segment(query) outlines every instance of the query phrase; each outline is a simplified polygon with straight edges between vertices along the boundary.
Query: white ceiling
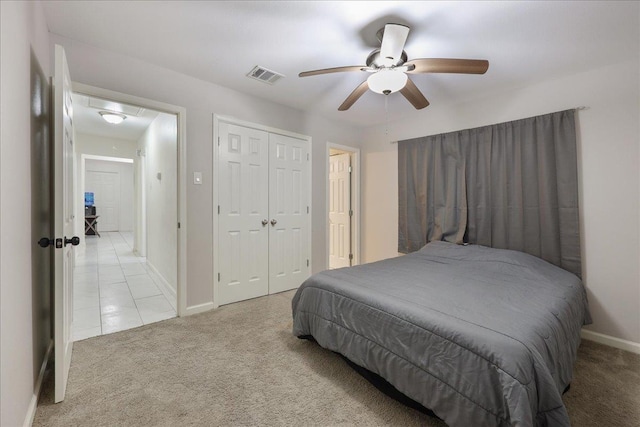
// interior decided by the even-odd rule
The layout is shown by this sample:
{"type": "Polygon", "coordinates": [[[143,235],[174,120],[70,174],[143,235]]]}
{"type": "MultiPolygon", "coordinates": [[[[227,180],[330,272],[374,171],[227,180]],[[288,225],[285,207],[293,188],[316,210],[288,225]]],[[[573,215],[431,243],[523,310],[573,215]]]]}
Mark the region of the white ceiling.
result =
{"type": "Polygon", "coordinates": [[[159,113],[156,111],[100,99],[77,93],[72,94],[73,108],[74,128],[76,133],[88,134],[133,141],[137,141],[144,133],[149,126],[159,113]],[[106,111],[124,113],[127,117],[121,124],[108,124],[99,114],[100,111],[106,111]]]}
{"type": "Polygon", "coordinates": [[[410,115],[428,115],[429,108],[417,111],[398,93],[389,96],[388,118],[385,114],[384,96],[368,92],[347,112],[338,112],[337,107],[367,75],[359,72],[297,78],[300,71],[347,65],[364,65],[367,56],[377,45],[374,33],[388,22],[404,23],[412,28],[405,49],[409,58],[439,57],[488,59],[491,65],[485,75],[417,74],[411,77],[432,104],[455,103],[501,91],[600,67],[639,56],[639,7],[637,2],[590,1],[426,2],[325,1],[321,2],[149,1],[112,2],[108,1],[43,2],[49,31],[95,46],[131,56],[208,81],[299,109],[317,112],[327,117],[365,126],[410,115]],[[256,64],[287,76],[272,86],[245,77],[256,64]]]}

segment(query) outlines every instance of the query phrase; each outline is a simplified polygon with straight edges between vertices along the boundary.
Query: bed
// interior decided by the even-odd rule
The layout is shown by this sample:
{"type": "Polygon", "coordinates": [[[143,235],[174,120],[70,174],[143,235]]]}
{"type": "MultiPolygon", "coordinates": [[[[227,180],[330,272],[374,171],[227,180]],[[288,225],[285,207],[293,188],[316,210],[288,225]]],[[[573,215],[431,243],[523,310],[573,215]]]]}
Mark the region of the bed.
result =
{"type": "Polygon", "coordinates": [[[399,257],[359,266],[321,272],[312,276],[301,285],[292,301],[294,336],[314,339],[321,346],[341,354],[357,365],[380,376],[405,395],[426,407],[451,426],[570,426],[569,418],[561,397],[564,390],[569,386],[580,340],[581,326],[591,322],[584,286],[575,275],[528,254],[473,245],[466,246],[439,241],[428,244],[418,251],[399,257]]]}

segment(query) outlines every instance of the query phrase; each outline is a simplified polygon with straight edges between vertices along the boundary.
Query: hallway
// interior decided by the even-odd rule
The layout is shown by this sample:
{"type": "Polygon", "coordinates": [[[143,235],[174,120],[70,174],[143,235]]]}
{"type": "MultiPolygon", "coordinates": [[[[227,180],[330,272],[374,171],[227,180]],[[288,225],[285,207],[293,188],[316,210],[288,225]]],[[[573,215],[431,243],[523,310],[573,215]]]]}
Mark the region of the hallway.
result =
{"type": "Polygon", "coordinates": [[[176,317],[176,302],[174,298],[168,298],[163,292],[160,278],[147,266],[145,258],[135,255],[132,250],[133,244],[133,232],[102,232],[101,237],[93,236],[85,236],[85,247],[77,247],[78,253],[74,270],[73,322],[72,328],[74,341],[133,328],[166,319],[176,317]]]}

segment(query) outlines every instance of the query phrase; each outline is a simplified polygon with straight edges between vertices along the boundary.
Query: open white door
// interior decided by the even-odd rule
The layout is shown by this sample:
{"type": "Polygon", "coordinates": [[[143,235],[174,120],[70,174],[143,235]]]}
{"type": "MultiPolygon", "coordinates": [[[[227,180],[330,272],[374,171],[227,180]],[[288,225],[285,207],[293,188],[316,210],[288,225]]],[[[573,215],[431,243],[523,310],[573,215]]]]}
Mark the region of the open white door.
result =
{"type": "Polygon", "coordinates": [[[74,229],[73,218],[74,207],[73,194],[73,139],[71,81],[64,50],[60,45],[55,46],[55,73],[53,81],[54,103],[54,159],[53,163],[54,201],[53,217],[55,238],[53,243],[54,247],[54,335],[55,357],[55,403],[64,399],[72,352],[72,331],[73,255],[72,247],[79,243],[78,237],[71,238],[74,229]]]}
{"type": "Polygon", "coordinates": [[[351,265],[351,211],[350,154],[344,154],[334,155],[329,158],[329,183],[330,187],[329,196],[330,248],[330,268],[336,268],[347,267],[351,265]]]}

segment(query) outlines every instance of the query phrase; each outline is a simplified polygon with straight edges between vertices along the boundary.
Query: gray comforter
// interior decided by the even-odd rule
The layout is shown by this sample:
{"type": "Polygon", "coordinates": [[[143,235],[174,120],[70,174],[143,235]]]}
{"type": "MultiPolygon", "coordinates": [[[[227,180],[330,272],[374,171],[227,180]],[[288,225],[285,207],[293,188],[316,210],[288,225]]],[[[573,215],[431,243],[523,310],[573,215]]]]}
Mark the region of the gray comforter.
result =
{"type": "Polygon", "coordinates": [[[576,276],[535,257],[519,252],[476,246],[463,246],[442,242],[434,242],[411,254],[365,265],[322,272],[314,275],[302,284],[292,301],[294,335],[301,337],[310,335],[323,347],[341,353],[355,363],[383,377],[403,393],[431,410],[451,426],[569,426],[569,418],[561,398],[563,390],[570,384],[580,338],[581,326],[590,322],[585,289],[576,276]]]}

